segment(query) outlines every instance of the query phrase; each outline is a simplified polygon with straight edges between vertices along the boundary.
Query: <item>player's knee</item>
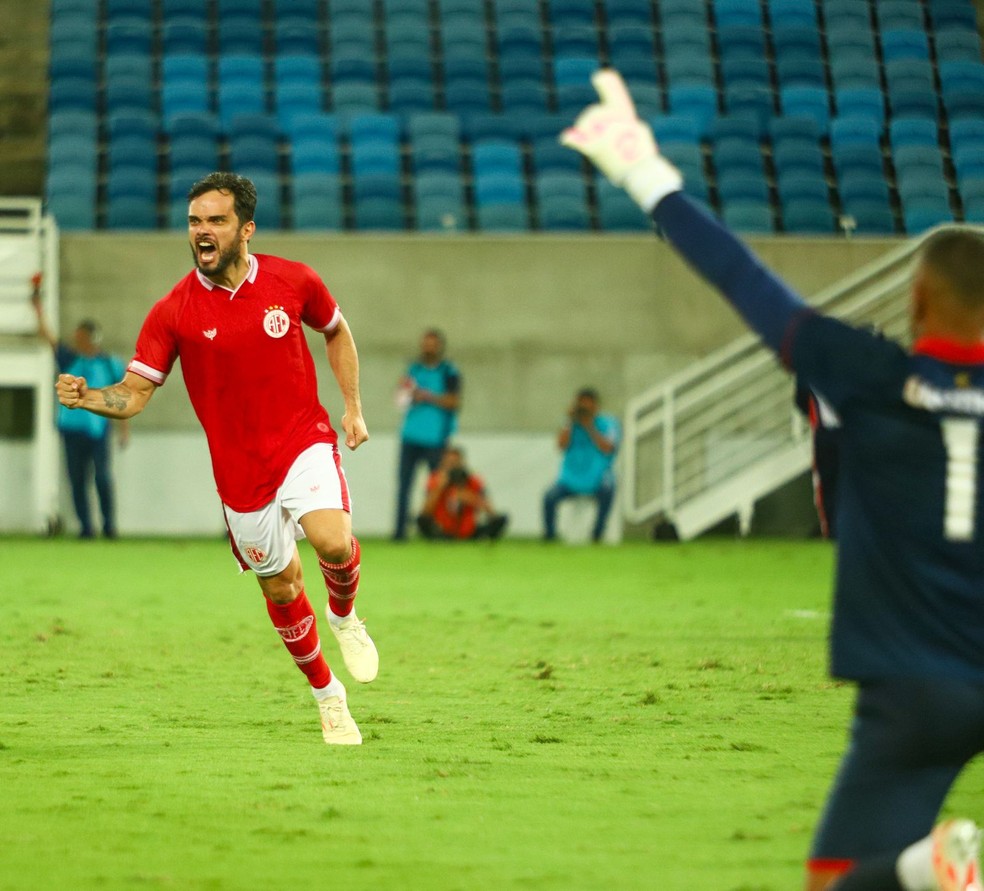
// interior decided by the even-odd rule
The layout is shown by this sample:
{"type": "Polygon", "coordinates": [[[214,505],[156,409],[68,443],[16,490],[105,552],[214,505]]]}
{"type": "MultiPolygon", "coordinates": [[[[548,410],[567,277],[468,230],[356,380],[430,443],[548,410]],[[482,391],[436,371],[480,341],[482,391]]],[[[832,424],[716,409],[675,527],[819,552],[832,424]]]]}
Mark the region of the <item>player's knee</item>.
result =
{"type": "Polygon", "coordinates": [[[328,532],[319,536],[319,540],[312,543],[320,558],[328,563],[337,564],[342,564],[348,561],[352,552],[352,543],[350,534],[342,532],[328,532]]]}

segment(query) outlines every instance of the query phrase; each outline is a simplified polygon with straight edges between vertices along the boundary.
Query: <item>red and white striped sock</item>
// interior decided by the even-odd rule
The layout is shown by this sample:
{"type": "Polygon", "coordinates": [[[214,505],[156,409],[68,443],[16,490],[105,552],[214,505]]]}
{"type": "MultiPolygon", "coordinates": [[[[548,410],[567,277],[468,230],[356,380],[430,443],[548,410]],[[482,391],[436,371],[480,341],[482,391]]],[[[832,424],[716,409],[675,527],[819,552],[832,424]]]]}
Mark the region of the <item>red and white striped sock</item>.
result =
{"type": "Polygon", "coordinates": [[[273,624],[298,667],[307,677],[313,688],[324,688],[330,683],[332,676],[329,668],[321,652],[321,647],[314,613],[304,591],[290,603],[278,604],[266,599],[267,609],[273,624]]]}
{"type": "Polygon", "coordinates": [[[319,564],[329,595],[329,611],[335,616],[343,618],[351,614],[359,584],[361,548],[358,539],[353,535],[351,539],[351,555],[346,562],[339,564],[328,563],[319,557],[319,564]]]}

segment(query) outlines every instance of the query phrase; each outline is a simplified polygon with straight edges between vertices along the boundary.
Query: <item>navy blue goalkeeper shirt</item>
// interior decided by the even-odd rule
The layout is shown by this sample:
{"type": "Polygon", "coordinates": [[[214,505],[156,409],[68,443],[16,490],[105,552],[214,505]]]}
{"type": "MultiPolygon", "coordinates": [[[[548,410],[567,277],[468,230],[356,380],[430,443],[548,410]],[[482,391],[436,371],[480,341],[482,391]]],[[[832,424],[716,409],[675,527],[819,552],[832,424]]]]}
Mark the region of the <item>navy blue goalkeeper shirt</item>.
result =
{"type": "Polygon", "coordinates": [[[831,641],[831,668],[834,675],[859,681],[891,677],[936,677],[984,682],[984,499],[980,498],[982,455],[981,421],[984,416],[984,345],[967,347],[940,340],[919,340],[910,354],[893,342],[813,312],[720,224],[678,192],[659,203],[653,217],[666,236],[699,273],[717,286],[770,347],[836,410],[842,421],[840,484],[837,511],[839,541],[831,641]]]}

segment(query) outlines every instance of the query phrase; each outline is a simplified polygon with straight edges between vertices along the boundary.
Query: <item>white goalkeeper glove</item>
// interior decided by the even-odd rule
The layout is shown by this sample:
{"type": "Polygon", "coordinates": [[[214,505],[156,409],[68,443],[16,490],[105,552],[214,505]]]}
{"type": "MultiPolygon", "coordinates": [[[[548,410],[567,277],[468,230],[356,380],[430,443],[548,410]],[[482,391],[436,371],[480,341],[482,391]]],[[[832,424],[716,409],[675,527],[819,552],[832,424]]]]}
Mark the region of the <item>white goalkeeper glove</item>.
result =
{"type": "Polygon", "coordinates": [[[650,127],[638,118],[633,101],[619,73],[612,69],[599,69],[591,77],[601,101],[584,109],[571,127],[563,131],[560,137],[561,143],[582,153],[616,186],[623,188],[647,214],[669,193],[683,189],[683,181],[681,173],[659,153],[650,127]]]}

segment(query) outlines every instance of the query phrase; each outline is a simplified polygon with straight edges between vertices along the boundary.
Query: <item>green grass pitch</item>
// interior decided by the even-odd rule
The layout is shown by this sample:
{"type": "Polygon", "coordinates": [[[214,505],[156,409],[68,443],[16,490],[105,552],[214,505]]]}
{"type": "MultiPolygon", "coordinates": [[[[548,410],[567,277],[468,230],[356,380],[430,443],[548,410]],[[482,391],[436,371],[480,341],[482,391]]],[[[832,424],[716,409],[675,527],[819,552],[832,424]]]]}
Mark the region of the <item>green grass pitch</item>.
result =
{"type": "MultiPolygon", "coordinates": [[[[112,544],[0,539],[3,581],[0,629],[0,889],[449,889],[658,889],[662,891],[786,891],[797,888],[810,835],[843,745],[853,692],[826,678],[825,649],[832,552],[824,542],[708,541],[679,545],[584,548],[505,542],[492,546],[365,543],[359,607],[381,652],[380,678],[366,687],[349,680],[329,634],[324,648],[348,687],[350,707],[366,738],[362,748],[325,747],[314,702],[267,619],[254,578],[237,576],[227,547],[220,541],[126,541],[112,544]]],[[[964,774],[947,808],[981,819],[984,771],[978,762],[964,774]]],[[[309,593],[319,612],[326,597],[310,548],[302,544],[309,593]]]]}

